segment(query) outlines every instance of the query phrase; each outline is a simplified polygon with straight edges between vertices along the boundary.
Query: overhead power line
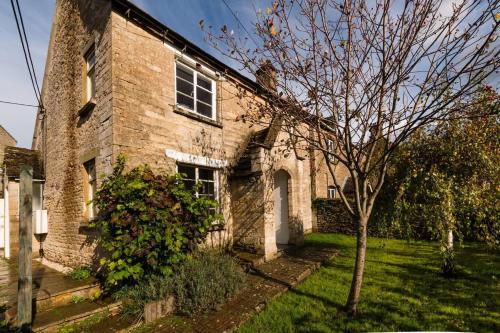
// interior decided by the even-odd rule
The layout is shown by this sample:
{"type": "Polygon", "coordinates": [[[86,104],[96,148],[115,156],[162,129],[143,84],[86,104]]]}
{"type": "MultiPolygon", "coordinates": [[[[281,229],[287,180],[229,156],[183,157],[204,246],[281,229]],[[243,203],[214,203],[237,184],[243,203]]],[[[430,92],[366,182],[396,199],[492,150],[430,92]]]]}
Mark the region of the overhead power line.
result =
{"type": "Polygon", "coordinates": [[[24,23],[21,10],[19,5],[19,1],[17,0],[16,0],[16,4],[18,11],[21,24],[22,30],[28,53],[28,57],[30,62],[34,78],[36,87],[37,88],[38,96],[41,97],[40,87],[39,86],[34,66],[31,54],[30,49],[29,41],[26,34],[24,23]]]}
{"type": "Polygon", "coordinates": [[[38,107],[38,105],[29,104],[14,102],[10,101],[0,100],[0,103],[14,105],[30,107],[38,107]]]}
{"type": "Polygon", "coordinates": [[[14,0],[11,0],[11,4],[21,44],[23,51],[24,56],[29,73],[32,85],[38,104],[42,107],[40,90],[39,89],[38,82],[32,60],[28,41],[26,37],[26,34],[19,5],[18,0],[16,2],[18,12],[16,12],[16,7],[14,4],[14,0]],[[19,13],[19,18],[17,17],[19,13]]]}
{"type": "Polygon", "coordinates": [[[253,42],[258,48],[259,46],[258,44],[253,37],[246,28],[244,24],[241,21],[236,14],[229,5],[226,1],[227,0],[222,0],[225,5],[229,10],[234,18],[236,19],[253,42]]]}

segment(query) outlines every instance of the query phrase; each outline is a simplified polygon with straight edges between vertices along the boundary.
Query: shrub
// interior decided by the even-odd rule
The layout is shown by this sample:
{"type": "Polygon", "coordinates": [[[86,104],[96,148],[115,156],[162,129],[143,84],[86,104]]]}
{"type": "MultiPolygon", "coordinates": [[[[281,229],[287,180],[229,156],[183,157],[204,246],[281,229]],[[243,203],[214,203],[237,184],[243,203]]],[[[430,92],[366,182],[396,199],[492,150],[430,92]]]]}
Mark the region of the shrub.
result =
{"type": "Polygon", "coordinates": [[[89,278],[91,274],[91,271],[89,267],[81,266],[83,267],[80,267],[75,269],[69,273],[69,277],[74,280],[84,280],[89,278]]]}
{"type": "Polygon", "coordinates": [[[170,277],[154,276],[133,286],[125,286],[113,294],[114,298],[123,301],[122,313],[126,315],[141,316],[147,303],[160,300],[172,295],[176,296],[176,307],[178,312],[185,314],[192,314],[198,312],[204,312],[216,308],[235,292],[241,285],[246,277],[243,271],[231,256],[212,251],[208,252],[199,252],[194,256],[175,267],[174,272],[170,277]]]}
{"type": "Polygon", "coordinates": [[[469,117],[434,123],[430,126],[414,133],[393,155],[386,179],[377,201],[371,223],[372,229],[391,230],[391,236],[422,239],[441,239],[450,228],[459,240],[482,241],[493,247],[500,247],[499,199],[500,192],[500,118],[498,111],[500,104],[500,95],[488,87],[479,90],[471,108],[465,108],[463,112],[473,115],[490,113],[489,117],[469,117]]]}
{"type": "Polygon", "coordinates": [[[136,285],[132,287],[128,286],[124,286],[118,291],[114,293],[113,297],[118,300],[122,300],[122,311],[123,315],[141,316],[146,304],[153,301],[157,301],[162,299],[173,293],[173,277],[156,276],[152,276],[145,280],[140,282],[136,285]]]}
{"type": "Polygon", "coordinates": [[[201,184],[196,184],[192,190],[186,188],[180,175],[167,176],[154,174],[147,165],[139,166],[125,173],[125,157],[120,155],[112,173],[103,182],[95,197],[95,204],[99,211],[99,217],[90,225],[100,230],[102,247],[110,253],[100,260],[101,272],[105,279],[105,285],[108,289],[139,282],[153,276],[170,276],[173,265],[180,262],[204,240],[214,222],[220,220],[220,216],[213,213],[218,203],[204,196],[197,197],[196,192],[201,184]]]}
{"type": "Polygon", "coordinates": [[[214,252],[199,253],[191,260],[187,260],[178,266],[174,279],[174,288],[177,304],[177,309],[180,313],[191,314],[215,309],[229,297],[232,296],[244,281],[245,275],[239,266],[231,256],[214,252]]]}

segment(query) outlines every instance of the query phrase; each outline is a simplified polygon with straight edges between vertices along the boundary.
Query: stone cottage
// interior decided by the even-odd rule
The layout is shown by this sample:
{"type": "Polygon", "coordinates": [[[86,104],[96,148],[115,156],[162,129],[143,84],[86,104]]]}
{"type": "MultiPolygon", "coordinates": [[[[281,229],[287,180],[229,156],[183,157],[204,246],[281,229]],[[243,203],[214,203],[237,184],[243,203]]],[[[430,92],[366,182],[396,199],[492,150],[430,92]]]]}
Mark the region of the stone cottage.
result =
{"type": "Polygon", "coordinates": [[[308,155],[284,157],[274,143],[288,136],[275,120],[268,128],[254,128],[236,119],[246,112],[235,96],[240,88],[257,93],[267,90],[259,79],[255,82],[205,52],[127,0],[57,0],[53,22],[42,90],[44,109],[39,111],[33,139],[33,148],[42,153],[45,173],[44,204],[48,212],[48,232],[43,245],[46,259],[74,267],[90,262],[94,253],[93,232],[86,227],[96,213],[90,201],[106,173],[110,172],[118,153],[127,153],[130,167],[147,162],[153,169],[173,173],[177,171],[188,175],[187,181],[198,181],[204,183],[208,195],[218,200],[225,220],[224,229],[211,232],[209,239],[210,243],[228,242],[261,253],[267,258],[275,256],[280,245],[300,242],[303,235],[313,229],[312,197],[328,195],[327,189],[318,185],[323,179],[312,181],[317,164],[308,155]]]}

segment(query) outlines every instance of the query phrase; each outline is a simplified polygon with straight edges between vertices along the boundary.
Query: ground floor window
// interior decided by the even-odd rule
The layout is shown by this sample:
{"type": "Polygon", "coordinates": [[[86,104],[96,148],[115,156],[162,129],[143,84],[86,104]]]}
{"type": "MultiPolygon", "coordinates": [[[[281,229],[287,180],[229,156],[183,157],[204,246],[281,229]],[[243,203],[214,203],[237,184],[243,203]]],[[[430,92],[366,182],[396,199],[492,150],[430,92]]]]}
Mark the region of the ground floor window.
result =
{"type": "Polygon", "coordinates": [[[327,198],[331,199],[335,198],[336,192],[336,190],[335,186],[328,186],[327,189],[327,198]]]}
{"type": "Polygon", "coordinates": [[[202,183],[196,194],[199,198],[200,197],[204,196],[212,199],[218,201],[218,195],[217,191],[218,187],[217,174],[217,170],[210,168],[179,163],[178,166],[178,173],[183,174],[183,180],[185,184],[188,189],[192,189],[196,183],[202,183]]]}
{"type": "Polygon", "coordinates": [[[92,220],[97,214],[96,208],[93,202],[97,188],[96,183],[97,183],[96,172],[95,159],[92,159],[84,163],[84,197],[86,210],[85,214],[88,219],[92,220]]]}

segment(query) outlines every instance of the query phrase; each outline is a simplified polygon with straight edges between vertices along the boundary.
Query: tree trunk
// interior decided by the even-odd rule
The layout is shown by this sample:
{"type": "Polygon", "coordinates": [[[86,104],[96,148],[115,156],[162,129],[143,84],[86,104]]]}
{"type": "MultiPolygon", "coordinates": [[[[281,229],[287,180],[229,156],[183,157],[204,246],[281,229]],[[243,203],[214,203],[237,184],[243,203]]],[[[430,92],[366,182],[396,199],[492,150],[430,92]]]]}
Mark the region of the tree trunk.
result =
{"type": "Polygon", "coordinates": [[[350,291],[346,305],[346,309],[349,315],[356,315],[357,311],[357,307],[359,302],[362,282],[364,270],[367,242],[367,225],[368,219],[360,217],[358,218],[357,241],[357,249],[355,266],[350,291]]]}
{"type": "Polygon", "coordinates": [[[442,253],[443,257],[442,272],[445,277],[453,277],[455,274],[454,248],[454,238],[452,229],[449,227],[445,234],[446,238],[444,242],[444,250],[442,253]]]}
{"type": "Polygon", "coordinates": [[[454,244],[453,231],[450,229],[449,228],[447,235],[447,244],[446,246],[448,251],[453,251],[454,244]]]}

